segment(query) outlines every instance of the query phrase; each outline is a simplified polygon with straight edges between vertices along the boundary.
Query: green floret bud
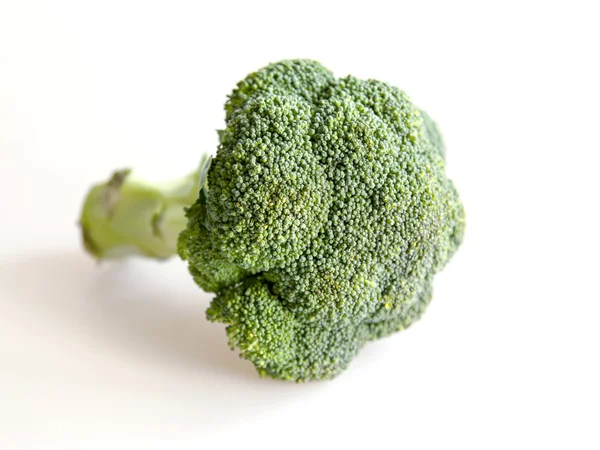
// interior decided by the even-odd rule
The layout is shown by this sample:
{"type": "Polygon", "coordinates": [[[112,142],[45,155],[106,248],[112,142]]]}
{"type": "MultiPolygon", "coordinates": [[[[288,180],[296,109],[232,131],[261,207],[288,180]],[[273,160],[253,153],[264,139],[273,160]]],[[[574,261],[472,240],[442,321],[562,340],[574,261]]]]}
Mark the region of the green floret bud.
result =
{"type": "Polygon", "coordinates": [[[212,321],[216,321],[228,324],[226,331],[231,347],[238,347],[243,357],[252,360],[258,369],[263,373],[268,373],[271,367],[288,367],[294,358],[294,331],[295,321],[290,311],[283,307],[277,296],[271,293],[267,282],[259,278],[249,278],[244,282],[222,290],[216,296],[207,312],[207,318],[212,321]]]}
{"type": "Polygon", "coordinates": [[[464,230],[464,210],[452,182],[445,175],[445,148],[437,125],[427,114],[416,108],[404,92],[383,82],[353,78],[336,79],[328,70],[314,61],[297,60],[278,62],[254,73],[238,84],[226,105],[226,127],[221,134],[220,145],[208,173],[208,186],[188,213],[189,222],[179,241],[179,252],[200,286],[217,293],[207,313],[209,320],[226,323],[230,344],[239,348],[242,357],[253,362],[261,374],[280,379],[301,381],[333,378],[345,368],[365,343],[407,328],[420,317],[431,300],[433,276],[443,268],[462,241],[464,230]]]}

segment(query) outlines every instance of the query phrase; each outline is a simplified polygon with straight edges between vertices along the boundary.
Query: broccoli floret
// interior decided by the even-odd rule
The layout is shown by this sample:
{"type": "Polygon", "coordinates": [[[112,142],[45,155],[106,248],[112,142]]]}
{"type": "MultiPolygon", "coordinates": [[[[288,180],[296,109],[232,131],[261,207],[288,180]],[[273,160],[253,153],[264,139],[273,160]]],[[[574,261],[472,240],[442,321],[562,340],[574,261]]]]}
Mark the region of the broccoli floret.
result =
{"type": "Polygon", "coordinates": [[[463,206],[451,181],[445,175],[445,148],[437,126],[428,115],[416,108],[403,91],[380,81],[337,77],[316,61],[292,60],[271,64],[240,82],[225,105],[227,127],[219,133],[221,142],[211,163],[203,165],[200,194],[186,211],[188,225],[181,228],[177,249],[200,288],[217,293],[207,312],[208,320],[226,323],[230,346],[240,348],[241,356],[253,362],[261,375],[296,381],[331,379],[344,370],[366,341],[377,339],[408,327],[421,316],[432,296],[433,275],[443,268],[462,241],[465,226],[463,206]]]}

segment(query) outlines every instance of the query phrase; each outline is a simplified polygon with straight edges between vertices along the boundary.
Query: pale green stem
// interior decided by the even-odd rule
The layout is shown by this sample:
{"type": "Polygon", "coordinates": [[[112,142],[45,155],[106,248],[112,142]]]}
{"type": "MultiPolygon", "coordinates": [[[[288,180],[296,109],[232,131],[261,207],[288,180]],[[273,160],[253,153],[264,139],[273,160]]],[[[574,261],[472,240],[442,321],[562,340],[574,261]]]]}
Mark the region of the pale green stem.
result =
{"type": "Polygon", "coordinates": [[[152,184],[136,178],[129,170],[116,171],[107,182],[93,186],[89,192],[85,200],[80,221],[83,243],[87,251],[98,259],[121,258],[132,255],[141,255],[157,258],[167,258],[176,254],[178,235],[188,226],[184,208],[191,206],[197,200],[200,185],[206,186],[206,176],[211,158],[204,158],[198,170],[175,182],[160,184],[152,184]]]}

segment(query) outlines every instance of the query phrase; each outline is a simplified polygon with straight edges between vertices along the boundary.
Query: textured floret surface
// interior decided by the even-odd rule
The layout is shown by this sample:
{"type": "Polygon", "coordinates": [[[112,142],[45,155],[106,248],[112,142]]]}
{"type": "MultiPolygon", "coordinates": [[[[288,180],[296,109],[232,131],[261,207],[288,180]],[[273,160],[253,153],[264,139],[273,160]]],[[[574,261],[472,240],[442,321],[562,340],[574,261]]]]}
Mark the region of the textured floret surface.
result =
{"type": "Polygon", "coordinates": [[[346,367],[365,342],[402,330],[418,319],[431,299],[433,278],[461,244],[464,230],[464,211],[455,188],[445,174],[445,150],[437,125],[413,104],[403,91],[377,80],[361,80],[353,77],[337,78],[319,63],[308,60],[291,60],[272,64],[240,81],[226,105],[226,127],[197,202],[188,210],[189,226],[180,236],[178,249],[199,286],[216,294],[207,312],[208,319],[225,323],[231,346],[238,347],[243,357],[253,362],[262,375],[298,381],[333,378],[346,367]]]}

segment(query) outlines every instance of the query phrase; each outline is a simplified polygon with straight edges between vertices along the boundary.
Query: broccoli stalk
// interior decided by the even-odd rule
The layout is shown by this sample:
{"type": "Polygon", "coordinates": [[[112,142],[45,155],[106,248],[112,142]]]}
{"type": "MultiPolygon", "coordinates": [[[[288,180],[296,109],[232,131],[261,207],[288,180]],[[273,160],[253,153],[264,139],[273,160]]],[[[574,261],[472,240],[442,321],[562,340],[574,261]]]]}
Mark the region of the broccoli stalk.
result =
{"type": "Polygon", "coordinates": [[[194,203],[198,197],[199,185],[204,182],[210,161],[210,157],[204,157],[199,169],[178,180],[161,184],[148,182],[138,178],[128,169],[116,171],[107,182],[95,185],[90,190],[85,200],[80,221],[83,243],[87,251],[99,259],[121,258],[133,255],[141,255],[162,259],[176,255],[178,235],[187,227],[185,209],[194,203]]]}

